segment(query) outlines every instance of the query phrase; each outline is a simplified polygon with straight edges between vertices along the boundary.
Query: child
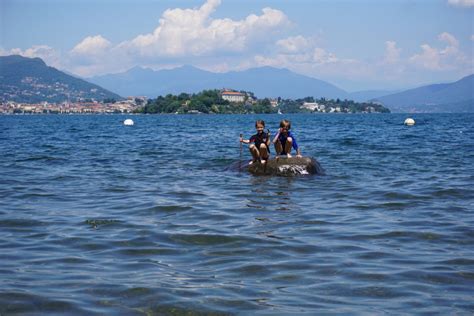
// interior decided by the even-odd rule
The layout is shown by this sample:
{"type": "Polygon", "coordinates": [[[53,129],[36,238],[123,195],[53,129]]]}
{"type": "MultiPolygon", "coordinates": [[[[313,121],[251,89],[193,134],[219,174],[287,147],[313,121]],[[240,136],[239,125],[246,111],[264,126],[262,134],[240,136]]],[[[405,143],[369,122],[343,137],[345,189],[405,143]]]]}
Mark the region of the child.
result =
{"type": "Polygon", "coordinates": [[[256,129],[258,134],[253,135],[249,140],[245,140],[240,137],[240,142],[248,144],[253,143],[248,147],[252,155],[253,159],[249,164],[252,164],[259,160],[263,165],[269,157],[270,134],[268,130],[268,134],[264,132],[265,124],[263,120],[257,120],[255,124],[256,129]]]}
{"type": "Polygon", "coordinates": [[[280,155],[284,155],[286,154],[288,158],[291,158],[291,148],[293,147],[297,153],[297,157],[301,157],[301,153],[299,149],[298,145],[294,136],[290,131],[291,127],[291,122],[287,120],[282,120],[280,123],[280,128],[278,132],[273,140],[273,143],[275,147],[277,158],[279,154],[280,155]]]}

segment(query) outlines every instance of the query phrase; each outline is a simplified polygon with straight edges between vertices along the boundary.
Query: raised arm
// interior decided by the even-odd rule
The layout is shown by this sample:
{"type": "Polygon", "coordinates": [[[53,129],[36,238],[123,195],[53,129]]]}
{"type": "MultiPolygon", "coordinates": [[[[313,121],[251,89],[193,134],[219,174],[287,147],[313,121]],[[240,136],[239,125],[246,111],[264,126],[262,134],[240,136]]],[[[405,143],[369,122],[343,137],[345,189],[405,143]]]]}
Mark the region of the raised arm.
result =
{"type": "Polygon", "coordinates": [[[276,143],[280,135],[281,129],[282,128],[278,129],[278,131],[274,138],[272,142],[274,144],[276,143]]]}
{"type": "Polygon", "coordinates": [[[265,143],[267,147],[269,147],[271,142],[271,134],[269,129],[267,129],[267,138],[265,143]]]}

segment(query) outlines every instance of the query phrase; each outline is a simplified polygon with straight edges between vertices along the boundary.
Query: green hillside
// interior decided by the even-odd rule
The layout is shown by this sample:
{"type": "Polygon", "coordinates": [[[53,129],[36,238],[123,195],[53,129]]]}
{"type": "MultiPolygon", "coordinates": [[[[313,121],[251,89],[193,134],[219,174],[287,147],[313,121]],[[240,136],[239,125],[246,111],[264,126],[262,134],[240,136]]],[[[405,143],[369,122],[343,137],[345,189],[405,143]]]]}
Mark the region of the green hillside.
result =
{"type": "Polygon", "coordinates": [[[105,99],[122,99],[119,95],[104,89],[99,86],[67,74],[47,65],[39,58],[28,58],[16,55],[0,56],[0,101],[12,101],[24,103],[36,103],[46,101],[52,103],[57,103],[69,100],[72,102],[76,101],[93,100],[101,101],[105,99]]]}

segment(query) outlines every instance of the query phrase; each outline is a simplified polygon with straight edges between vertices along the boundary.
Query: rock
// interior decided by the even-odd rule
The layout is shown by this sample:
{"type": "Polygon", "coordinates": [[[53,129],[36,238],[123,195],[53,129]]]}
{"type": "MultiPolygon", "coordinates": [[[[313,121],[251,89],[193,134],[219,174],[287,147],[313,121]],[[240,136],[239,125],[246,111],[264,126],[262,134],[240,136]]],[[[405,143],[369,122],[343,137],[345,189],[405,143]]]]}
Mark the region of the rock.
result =
{"type": "Polygon", "coordinates": [[[299,175],[320,174],[324,174],[324,171],[318,162],[314,158],[310,157],[293,157],[291,158],[281,157],[278,159],[273,158],[269,160],[264,164],[257,162],[253,164],[248,166],[248,171],[253,174],[258,175],[277,175],[288,176],[299,175]]]}

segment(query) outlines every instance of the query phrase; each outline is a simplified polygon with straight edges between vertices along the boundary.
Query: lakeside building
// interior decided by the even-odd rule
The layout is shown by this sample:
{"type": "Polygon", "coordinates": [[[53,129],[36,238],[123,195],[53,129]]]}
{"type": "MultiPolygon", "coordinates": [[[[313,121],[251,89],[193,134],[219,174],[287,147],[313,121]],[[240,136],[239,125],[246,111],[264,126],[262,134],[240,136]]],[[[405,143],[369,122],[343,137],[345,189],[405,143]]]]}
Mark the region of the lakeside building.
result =
{"type": "Polygon", "coordinates": [[[312,111],[323,112],[326,110],[326,106],[323,104],[319,104],[315,102],[304,102],[302,106],[302,108],[308,109],[308,110],[312,111]]]}
{"type": "Polygon", "coordinates": [[[246,94],[240,92],[225,90],[221,93],[222,98],[230,102],[244,102],[245,100],[246,94]]]}

